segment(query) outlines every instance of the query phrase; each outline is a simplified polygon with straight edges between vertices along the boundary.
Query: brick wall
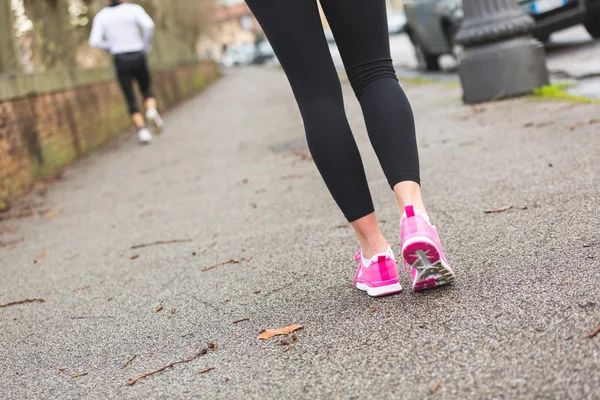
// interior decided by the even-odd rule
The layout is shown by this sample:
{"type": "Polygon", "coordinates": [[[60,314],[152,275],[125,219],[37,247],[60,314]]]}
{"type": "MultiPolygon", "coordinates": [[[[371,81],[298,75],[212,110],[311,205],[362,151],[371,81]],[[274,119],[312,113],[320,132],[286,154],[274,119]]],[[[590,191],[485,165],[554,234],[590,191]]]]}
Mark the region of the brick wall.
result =
{"type": "MultiPolygon", "coordinates": [[[[0,211],[12,199],[28,191],[35,181],[56,171],[66,164],[92,151],[132,126],[121,91],[117,83],[112,80],[47,93],[33,94],[11,99],[0,100],[0,211]]],[[[153,89],[158,100],[160,109],[164,110],[197,93],[218,76],[218,67],[211,63],[204,63],[164,69],[153,74],[153,89]]]]}

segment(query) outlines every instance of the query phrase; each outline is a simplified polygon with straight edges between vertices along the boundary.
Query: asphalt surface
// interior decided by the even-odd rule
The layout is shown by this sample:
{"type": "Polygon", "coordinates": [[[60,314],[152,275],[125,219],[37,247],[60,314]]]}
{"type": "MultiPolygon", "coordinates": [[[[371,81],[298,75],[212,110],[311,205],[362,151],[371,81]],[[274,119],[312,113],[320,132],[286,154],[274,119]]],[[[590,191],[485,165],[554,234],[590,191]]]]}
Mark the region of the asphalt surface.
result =
{"type": "MultiPolygon", "coordinates": [[[[59,181],[16,204],[13,213],[24,207],[34,208],[35,216],[0,222],[0,242],[23,241],[0,247],[0,304],[38,296],[46,301],[0,308],[0,399],[64,398],[226,398],[599,399],[600,393],[600,336],[587,337],[600,323],[600,141],[597,105],[546,101],[523,98],[470,108],[460,104],[460,89],[451,84],[405,84],[416,114],[425,201],[459,280],[451,287],[419,294],[411,293],[408,274],[401,274],[403,293],[375,300],[349,286],[356,268],[353,258],[357,245],[303,147],[303,125],[281,70],[243,69],[231,72],[198,97],[172,111],[165,119],[168,129],[149,146],[138,146],[133,136],[70,167],[59,181]],[[259,331],[293,323],[304,325],[287,347],[278,339],[257,341],[259,331]],[[128,379],[191,356],[211,341],[219,345],[205,355],[128,385],[128,379]],[[129,249],[134,245],[176,239],[192,241],[129,249]],[[202,271],[213,264],[244,257],[253,259],[202,271]],[[487,214],[483,211],[513,206],[509,211],[487,214]]],[[[384,233],[397,252],[399,218],[396,204],[370,147],[358,105],[346,84],[348,115],[359,143],[384,233]]]]}

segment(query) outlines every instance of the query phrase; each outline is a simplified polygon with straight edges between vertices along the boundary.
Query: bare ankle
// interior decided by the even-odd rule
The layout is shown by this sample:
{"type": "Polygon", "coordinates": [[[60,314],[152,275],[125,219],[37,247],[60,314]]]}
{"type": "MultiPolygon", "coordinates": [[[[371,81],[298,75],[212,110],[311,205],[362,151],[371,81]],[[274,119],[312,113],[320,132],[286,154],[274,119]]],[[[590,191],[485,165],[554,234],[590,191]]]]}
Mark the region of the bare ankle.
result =
{"type": "Polygon", "coordinates": [[[362,248],[363,257],[369,259],[375,256],[375,255],[384,253],[388,250],[389,244],[382,235],[381,237],[366,243],[362,248]]]}

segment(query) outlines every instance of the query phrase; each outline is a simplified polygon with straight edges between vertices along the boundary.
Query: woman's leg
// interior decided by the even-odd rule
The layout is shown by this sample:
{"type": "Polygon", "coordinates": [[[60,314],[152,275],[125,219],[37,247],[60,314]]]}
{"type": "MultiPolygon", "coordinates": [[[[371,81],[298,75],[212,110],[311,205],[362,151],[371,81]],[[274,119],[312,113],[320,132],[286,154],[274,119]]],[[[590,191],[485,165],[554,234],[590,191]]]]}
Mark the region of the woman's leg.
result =
{"type": "Polygon", "coordinates": [[[289,80],[300,109],[305,127],[308,145],[314,160],[331,194],[356,232],[366,257],[383,252],[387,249],[387,243],[381,234],[377,225],[370,193],[360,155],[345,114],[341,85],[330,54],[315,0],[246,0],[249,6],[259,22],[271,44],[289,80]]]}
{"type": "Polygon", "coordinates": [[[424,214],[425,210],[421,197],[418,154],[413,113],[410,104],[397,79],[390,54],[385,0],[320,0],[336,40],[350,81],[362,108],[371,142],[390,185],[394,191],[402,213],[405,206],[412,205],[424,214]]]}

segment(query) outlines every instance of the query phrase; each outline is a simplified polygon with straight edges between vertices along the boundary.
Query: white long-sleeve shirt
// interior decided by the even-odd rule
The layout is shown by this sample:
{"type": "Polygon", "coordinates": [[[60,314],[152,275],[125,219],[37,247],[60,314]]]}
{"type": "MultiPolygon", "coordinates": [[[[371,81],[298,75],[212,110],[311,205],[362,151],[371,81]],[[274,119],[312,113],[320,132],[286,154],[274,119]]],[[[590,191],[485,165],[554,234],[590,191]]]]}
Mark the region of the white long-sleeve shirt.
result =
{"type": "Polygon", "coordinates": [[[127,3],[123,3],[116,6],[103,8],[94,18],[89,42],[90,46],[109,51],[112,54],[117,54],[142,51],[147,52],[154,32],[154,23],[151,18],[140,5],[127,3]]]}

